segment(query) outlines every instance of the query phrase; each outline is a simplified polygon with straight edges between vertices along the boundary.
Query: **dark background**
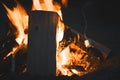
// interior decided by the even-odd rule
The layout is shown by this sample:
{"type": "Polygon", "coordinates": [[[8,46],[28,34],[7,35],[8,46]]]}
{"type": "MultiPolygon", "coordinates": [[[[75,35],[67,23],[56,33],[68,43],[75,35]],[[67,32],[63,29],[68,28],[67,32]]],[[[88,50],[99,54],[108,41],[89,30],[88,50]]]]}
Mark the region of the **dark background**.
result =
{"type": "MultiPolygon", "coordinates": [[[[108,47],[112,50],[105,62],[103,64],[100,70],[97,71],[89,74],[82,77],[80,78],[86,80],[90,79],[99,80],[119,80],[120,76],[120,68],[119,70],[120,64],[120,53],[119,49],[120,43],[120,33],[119,29],[120,23],[120,14],[119,9],[120,11],[119,1],[115,0],[109,1],[111,0],[68,0],[68,5],[65,9],[65,7],[62,8],[64,23],[74,29],[80,33],[84,32],[85,27],[83,26],[87,25],[87,29],[86,32],[87,36],[108,47]],[[86,22],[85,21],[82,13],[84,13],[84,14],[86,18],[86,22]],[[86,23],[87,21],[87,24],[84,23],[86,23]]],[[[11,8],[14,6],[14,0],[0,0],[0,53],[2,49],[1,50],[2,43],[8,38],[7,33],[10,28],[9,23],[9,19],[7,18],[6,11],[2,5],[1,3],[4,3],[11,8]]],[[[32,1],[30,0],[18,0],[27,11],[29,15],[31,9],[32,1]]]]}

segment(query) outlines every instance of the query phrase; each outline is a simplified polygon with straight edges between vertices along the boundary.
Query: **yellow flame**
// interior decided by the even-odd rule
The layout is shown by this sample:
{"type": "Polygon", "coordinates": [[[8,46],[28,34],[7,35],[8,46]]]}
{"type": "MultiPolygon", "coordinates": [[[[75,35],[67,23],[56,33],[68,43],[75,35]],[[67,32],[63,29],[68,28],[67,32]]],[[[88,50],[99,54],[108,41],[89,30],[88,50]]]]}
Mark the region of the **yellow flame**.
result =
{"type": "MultiPolygon", "coordinates": [[[[59,53],[58,50],[58,49],[60,41],[62,41],[62,40],[64,36],[64,32],[65,26],[63,22],[61,21],[63,20],[62,15],[61,8],[60,4],[56,3],[53,4],[53,0],[33,0],[33,3],[32,10],[39,10],[52,11],[58,13],[58,16],[59,14],[60,18],[58,18],[58,24],[56,28],[56,41],[57,45],[56,52],[56,69],[61,71],[61,75],[73,76],[72,75],[74,74],[81,75],[81,74],[78,70],[74,69],[70,68],[72,69],[67,68],[73,66],[73,64],[76,64],[81,66],[85,66],[85,70],[87,67],[86,65],[90,65],[89,64],[87,61],[86,64],[82,64],[80,60],[84,54],[85,52],[86,54],[86,52],[82,50],[77,46],[73,43],[72,43],[65,48],[66,49],[62,50],[63,51],[59,53]],[[72,48],[76,50],[76,52],[70,52],[70,48],[72,48]],[[80,52],[83,54],[78,54],[80,52]]],[[[18,47],[14,47],[10,53],[8,53],[8,54],[5,58],[12,54],[14,54],[21,48],[23,44],[27,45],[28,43],[28,34],[24,31],[28,29],[28,17],[27,13],[23,7],[17,2],[17,6],[12,9],[14,10],[9,9],[5,4],[3,4],[6,9],[8,13],[7,15],[11,22],[15,27],[17,30],[18,35],[16,37],[16,41],[19,45],[18,47]]],[[[62,0],[63,5],[65,5],[67,0],[62,0]]],[[[87,59],[87,55],[86,58],[84,59],[87,59]]],[[[57,73],[56,74],[57,76],[57,73]]]]}
{"type": "Polygon", "coordinates": [[[57,66],[57,71],[56,72],[57,76],[60,75],[73,76],[71,75],[75,74],[79,76],[83,75],[83,73],[82,73],[78,70],[71,67],[78,65],[76,66],[83,66],[85,68],[89,67],[88,66],[87,67],[88,63],[86,60],[88,56],[86,54],[86,58],[83,59],[87,62],[83,64],[82,65],[83,60],[80,59],[84,56],[84,53],[87,53],[81,49],[73,43],[71,43],[71,44],[67,46],[63,51],[62,49],[62,52],[55,54],[57,55],[56,58],[57,64],[56,62],[57,66]],[[71,48],[77,51],[74,52],[71,52],[70,49],[71,48]],[[58,70],[59,72],[60,70],[61,74],[57,73],[58,70]],[[72,68],[69,68],[70,67],[72,68]]]}
{"type": "Polygon", "coordinates": [[[45,4],[47,8],[47,10],[52,11],[53,11],[53,7],[54,9],[53,5],[52,0],[44,0],[45,2],[45,4]]]}
{"type": "Polygon", "coordinates": [[[28,34],[24,32],[28,29],[28,17],[27,13],[23,7],[16,1],[16,5],[17,3],[16,8],[15,6],[12,10],[10,9],[4,4],[3,5],[7,11],[7,15],[10,21],[14,26],[16,29],[17,34],[16,35],[16,39],[15,39],[18,44],[18,46],[13,47],[13,49],[3,58],[5,59],[12,54],[13,55],[15,56],[16,54],[19,50],[20,49],[23,47],[27,47],[28,41],[28,34]]]}
{"type": "Polygon", "coordinates": [[[57,4],[53,4],[53,0],[32,0],[33,2],[32,10],[41,10],[50,11],[57,12],[60,17],[58,20],[58,24],[56,29],[57,31],[56,36],[57,48],[58,50],[59,42],[63,39],[64,33],[64,27],[65,29],[64,25],[61,20],[64,19],[62,17],[61,6],[60,5],[56,3],[57,4]]]}
{"type": "Polygon", "coordinates": [[[28,38],[24,38],[28,35],[26,33],[25,35],[25,30],[28,29],[28,16],[24,8],[17,2],[17,6],[12,9],[14,10],[9,9],[5,4],[3,4],[7,11],[7,15],[12,24],[14,25],[17,30],[17,34],[18,33],[16,37],[16,42],[17,40],[18,44],[20,44],[25,41],[22,41],[28,38]]]}
{"type": "MultiPolygon", "coordinates": [[[[71,55],[69,55],[70,50],[68,46],[67,48],[65,48],[59,55],[57,52],[56,56],[57,55],[56,59],[57,63],[56,62],[57,66],[57,70],[60,70],[62,75],[66,75],[71,76],[72,74],[69,69],[65,68],[64,65],[68,65],[66,64],[70,65],[72,60],[71,59],[71,55]]],[[[57,74],[57,73],[56,72],[56,74],[57,74]]]]}
{"type": "Polygon", "coordinates": [[[63,20],[62,16],[61,7],[59,4],[53,4],[53,0],[32,0],[33,2],[32,10],[41,10],[48,11],[57,12],[61,19],[62,20],[63,20]]]}
{"type": "Polygon", "coordinates": [[[58,50],[60,40],[61,42],[62,40],[64,35],[64,31],[65,27],[64,22],[63,24],[59,18],[58,20],[58,24],[56,28],[56,37],[57,49],[58,50]]]}
{"type": "Polygon", "coordinates": [[[32,10],[42,10],[42,8],[40,4],[39,0],[33,0],[33,3],[32,10]]]}

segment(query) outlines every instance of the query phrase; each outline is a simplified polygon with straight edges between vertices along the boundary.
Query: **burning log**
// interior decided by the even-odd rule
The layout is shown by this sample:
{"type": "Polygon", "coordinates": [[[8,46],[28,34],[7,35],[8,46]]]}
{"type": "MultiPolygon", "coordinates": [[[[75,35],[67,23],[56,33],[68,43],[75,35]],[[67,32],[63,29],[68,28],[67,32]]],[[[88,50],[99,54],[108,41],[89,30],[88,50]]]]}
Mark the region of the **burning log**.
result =
{"type": "Polygon", "coordinates": [[[56,28],[58,21],[58,17],[59,17],[57,13],[48,11],[32,11],[30,15],[29,22],[29,30],[28,47],[27,65],[27,67],[28,73],[34,75],[47,76],[51,75],[55,76],[56,62],[56,28]]]}
{"type": "MultiPolygon", "coordinates": [[[[46,0],[43,2],[38,2],[41,0],[33,0],[33,5],[34,5],[32,10],[45,10],[43,11],[33,11],[30,13],[29,24],[29,33],[28,46],[27,65],[27,70],[29,74],[36,75],[44,76],[55,75],[60,76],[58,75],[71,76],[75,74],[79,76],[80,76],[89,72],[96,70],[102,61],[101,60],[105,58],[107,58],[106,57],[110,51],[109,49],[90,39],[86,40],[86,38],[81,34],[80,34],[66,25],[65,25],[60,21],[62,20],[61,7],[59,3],[58,6],[55,2],[53,5],[52,0],[50,2],[47,0],[46,0]],[[61,20],[59,19],[60,17],[61,19],[61,20]],[[57,72],[56,74],[54,73],[57,72]],[[84,42],[85,40],[85,44],[84,42]]],[[[18,32],[18,34],[15,39],[16,41],[19,45],[19,47],[14,47],[13,50],[13,54],[16,54],[23,43],[27,45],[27,33],[26,31],[28,27],[28,16],[25,10],[18,4],[16,8],[13,9],[13,11],[8,8],[8,7],[4,5],[4,6],[8,12],[9,13],[8,16],[11,21],[16,28],[18,32]]],[[[63,2],[65,1],[63,0],[62,0],[63,2]]]]}
{"type": "Polygon", "coordinates": [[[93,47],[101,51],[102,54],[104,59],[106,59],[108,55],[111,51],[110,49],[95,41],[89,38],[90,39],[85,40],[85,45],[87,48],[92,47],[93,47]]]}
{"type": "Polygon", "coordinates": [[[58,76],[63,75],[71,76],[75,74],[79,76],[83,76],[81,75],[86,74],[89,72],[91,72],[95,70],[100,67],[100,65],[107,57],[110,51],[110,49],[92,40],[91,41],[87,43],[86,37],[85,37],[81,34],[80,34],[69,27],[67,26],[65,26],[65,30],[63,39],[59,42],[59,49],[57,50],[61,50],[57,53],[57,71],[56,75],[58,76]],[[89,45],[87,44],[89,43],[89,45]]]}

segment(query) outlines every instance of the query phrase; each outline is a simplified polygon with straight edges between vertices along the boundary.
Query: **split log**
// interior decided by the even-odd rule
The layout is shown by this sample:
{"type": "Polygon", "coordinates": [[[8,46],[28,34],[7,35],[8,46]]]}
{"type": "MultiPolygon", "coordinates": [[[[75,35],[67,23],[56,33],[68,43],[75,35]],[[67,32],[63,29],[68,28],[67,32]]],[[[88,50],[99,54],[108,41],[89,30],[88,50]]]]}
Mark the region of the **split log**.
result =
{"type": "Polygon", "coordinates": [[[57,13],[53,12],[45,11],[32,11],[30,14],[29,22],[28,39],[28,47],[27,64],[27,70],[29,74],[33,75],[48,76],[52,75],[55,76],[56,70],[56,29],[58,18],[59,17],[57,13]]]}

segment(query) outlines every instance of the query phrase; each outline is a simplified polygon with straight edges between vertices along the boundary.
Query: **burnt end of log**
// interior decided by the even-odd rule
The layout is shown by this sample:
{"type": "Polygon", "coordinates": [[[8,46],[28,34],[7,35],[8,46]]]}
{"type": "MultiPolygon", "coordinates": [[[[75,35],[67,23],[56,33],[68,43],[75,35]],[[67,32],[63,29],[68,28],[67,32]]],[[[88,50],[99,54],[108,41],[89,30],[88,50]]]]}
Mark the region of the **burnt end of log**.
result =
{"type": "Polygon", "coordinates": [[[45,11],[32,11],[30,14],[29,22],[28,39],[28,47],[27,64],[27,72],[32,75],[47,76],[53,75],[54,77],[56,74],[56,28],[58,21],[58,17],[59,17],[57,13],[53,12],[45,11]]]}

